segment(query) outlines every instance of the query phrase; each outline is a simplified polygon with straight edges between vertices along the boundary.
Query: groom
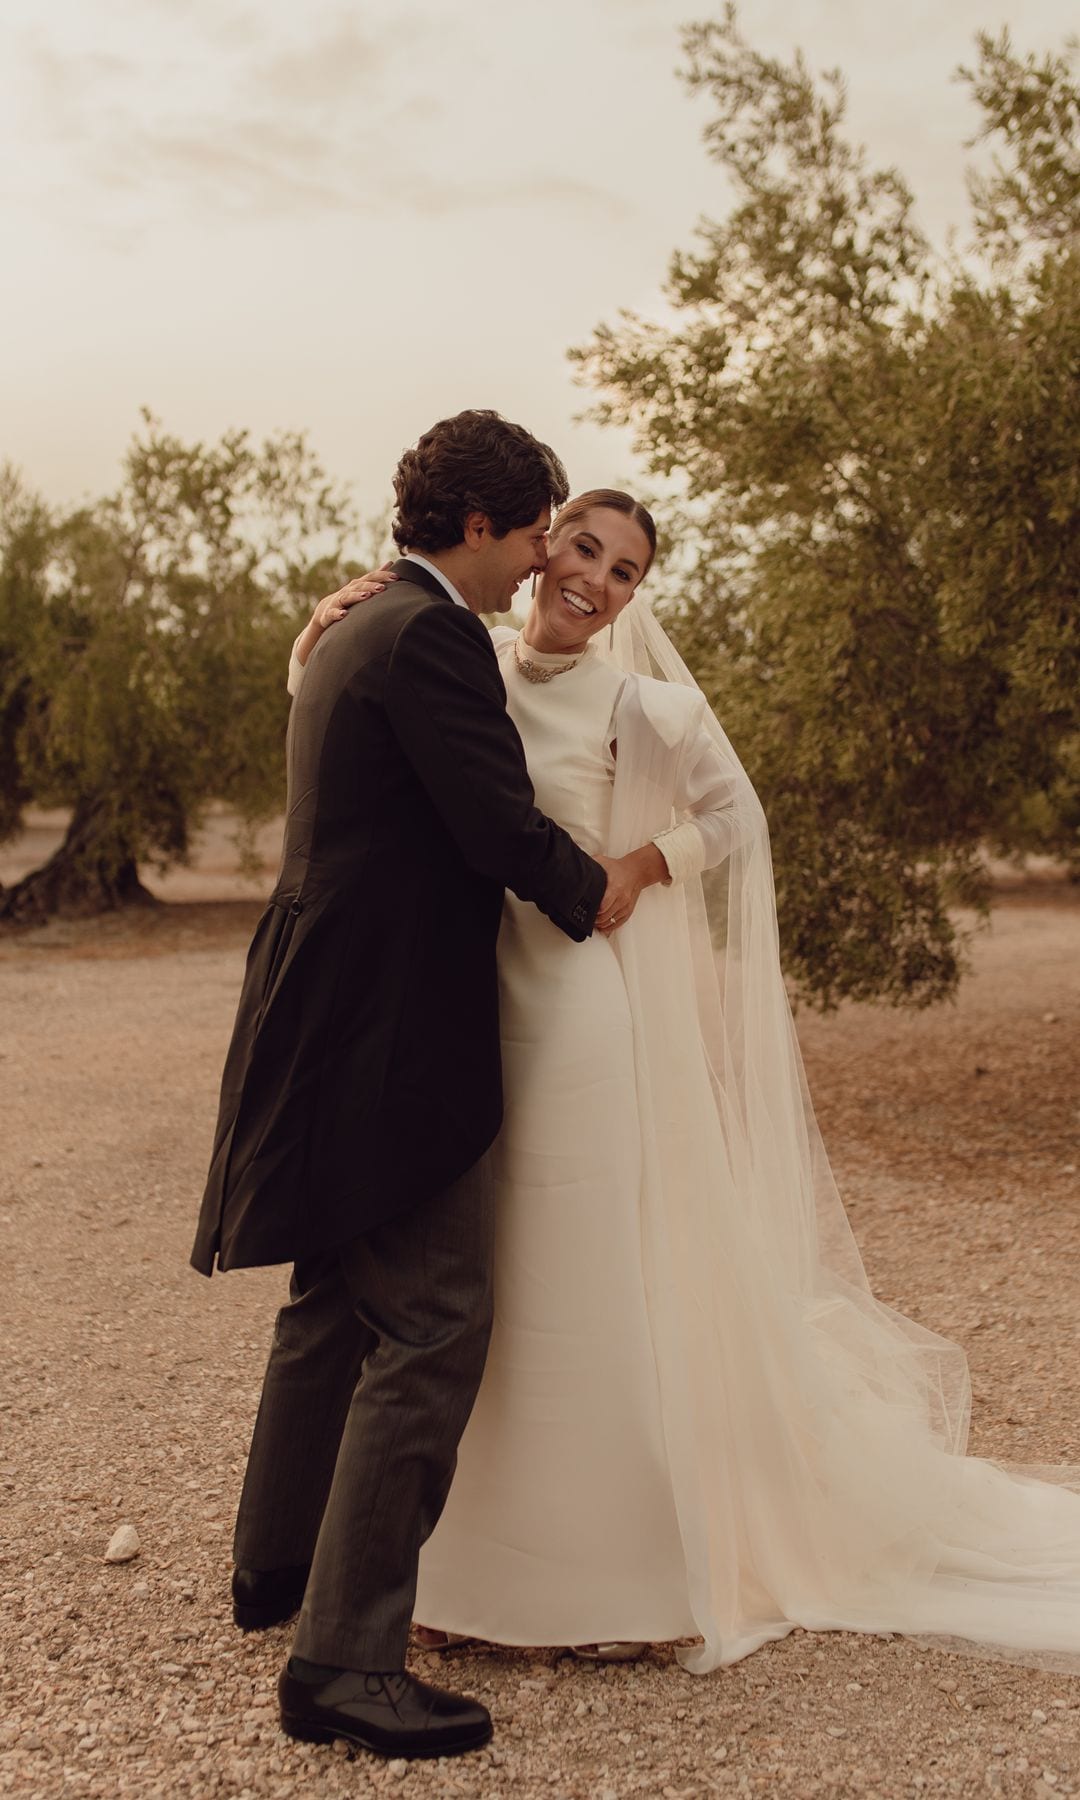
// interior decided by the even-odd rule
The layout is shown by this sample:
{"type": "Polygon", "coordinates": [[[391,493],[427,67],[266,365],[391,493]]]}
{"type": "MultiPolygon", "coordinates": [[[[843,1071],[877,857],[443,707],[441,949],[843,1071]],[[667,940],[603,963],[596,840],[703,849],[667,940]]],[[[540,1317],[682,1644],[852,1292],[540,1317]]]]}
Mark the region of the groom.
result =
{"type": "Polygon", "coordinates": [[[279,882],[254,936],[223,1080],[218,1126],[192,1261],[199,1271],[292,1261],[290,1300],[278,1316],[234,1536],[234,1617],[245,1630],[276,1624],[301,1607],[293,1654],[278,1683],[284,1730],[306,1740],[345,1740],[389,1757],[453,1754],[487,1742],[492,1722],[480,1703],[424,1685],[403,1668],[421,1545],[436,1526],[483,1370],[492,1316],[493,1194],[487,1155],[502,1112],[495,951],[504,887],[535,903],[573,940],[589,936],[606,886],[605,870],[538,810],[488,632],[475,614],[508,610],[519,582],[543,564],[551,505],[566,499],[566,474],[551,449],[491,411],[468,411],[434,426],[398,464],[394,540],[408,552],[384,595],[349,612],[313,653],[290,719],[288,816],[279,882]]]}

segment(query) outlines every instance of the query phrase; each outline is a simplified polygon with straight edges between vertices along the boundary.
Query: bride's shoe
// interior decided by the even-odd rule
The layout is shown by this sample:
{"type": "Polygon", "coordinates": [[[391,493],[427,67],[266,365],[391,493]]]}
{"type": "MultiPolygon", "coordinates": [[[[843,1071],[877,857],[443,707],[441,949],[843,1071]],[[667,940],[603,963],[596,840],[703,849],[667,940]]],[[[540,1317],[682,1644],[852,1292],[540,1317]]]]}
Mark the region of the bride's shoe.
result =
{"type": "MultiPolygon", "coordinates": [[[[630,1662],[638,1660],[648,1648],[647,1643],[626,1641],[608,1641],[568,1647],[571,1654],[583,1661],[630,1662]]],[[[413,1631],[418,1647],[430,1651],[442,1651],[479,1642],[475,1637],[414,1624],[413,1631]]]]}
{"type": "Polygon", "coordinates": [[[426,1650],[445,1650],[476,1642],[476,1638],[415,1624],[413,1629],[419,1647],[426,1650]]]}

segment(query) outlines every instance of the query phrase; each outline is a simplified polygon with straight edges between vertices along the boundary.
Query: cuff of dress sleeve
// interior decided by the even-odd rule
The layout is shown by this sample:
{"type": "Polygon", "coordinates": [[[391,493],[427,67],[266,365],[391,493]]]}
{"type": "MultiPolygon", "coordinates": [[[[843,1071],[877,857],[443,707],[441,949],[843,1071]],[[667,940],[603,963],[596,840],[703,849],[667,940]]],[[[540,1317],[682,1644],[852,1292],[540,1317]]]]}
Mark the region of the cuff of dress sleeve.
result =
{"type": "Polygon", "coordinates": [[[706,848],[703,836],[692,819],[655,836],[652,841],[660,851],[668,868],[671,881],[680,882],[702,871],[706,860],[706,848]]]}

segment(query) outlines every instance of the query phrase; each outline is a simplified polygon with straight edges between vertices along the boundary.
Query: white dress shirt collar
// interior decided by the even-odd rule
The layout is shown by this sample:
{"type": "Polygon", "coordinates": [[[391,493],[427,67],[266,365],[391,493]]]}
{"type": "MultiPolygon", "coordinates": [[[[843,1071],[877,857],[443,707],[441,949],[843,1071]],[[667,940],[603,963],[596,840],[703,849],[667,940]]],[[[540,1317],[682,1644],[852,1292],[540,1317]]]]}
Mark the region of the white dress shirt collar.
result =
{"type": "Polygon", "coordinates": [[[407,559],[417,563],[438,579],[453,601],[458,605],[470,610],[466,601],[444,573],[439,568],[418,552],[409,550],[403,553],[407,559]]]}

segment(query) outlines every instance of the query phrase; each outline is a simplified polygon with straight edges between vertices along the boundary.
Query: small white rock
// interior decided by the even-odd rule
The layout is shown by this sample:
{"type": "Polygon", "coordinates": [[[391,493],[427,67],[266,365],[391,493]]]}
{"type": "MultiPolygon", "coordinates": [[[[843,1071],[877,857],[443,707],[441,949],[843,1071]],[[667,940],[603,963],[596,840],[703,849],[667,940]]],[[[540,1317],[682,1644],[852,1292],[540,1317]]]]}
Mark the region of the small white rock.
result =
{"type": "Polygon", "coordinates": [[[389,1774],[393,1777],[400,1779],[404,1777],[408,1770],[408,1763],[406,1759],[402,1758],[397,1758],[389,1761],[388,1766],[389,1774]]]}
{"type": "Polygon", "coordinates": [[[119,1564],[131,1561],[139,1554],[141,1547],[137,1530],[133,1525],[125,1523],[119,1526],[110,1540],[104,1555],[104,1561],[109,1564],[119,1564]]]}

